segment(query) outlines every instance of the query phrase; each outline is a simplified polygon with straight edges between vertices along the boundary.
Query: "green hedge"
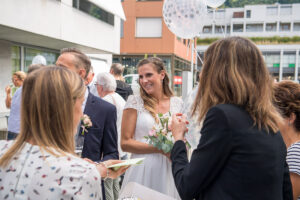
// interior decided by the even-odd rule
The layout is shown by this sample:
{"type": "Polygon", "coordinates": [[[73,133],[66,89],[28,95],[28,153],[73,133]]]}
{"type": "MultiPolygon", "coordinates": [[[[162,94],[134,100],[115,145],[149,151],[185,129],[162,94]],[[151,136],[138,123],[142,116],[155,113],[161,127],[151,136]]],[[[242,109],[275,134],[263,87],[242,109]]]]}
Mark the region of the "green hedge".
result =
{"type": "MultiPolygon", "coordinates": [[[[257,44],[286,44],[291,43],[289,44],[296,43],[300,43],[300,36],[288,37],[283,37],[276,36],[272,37],[250,37],[248,38],[257,44]]],[[[197,44],[200,45],[208,45],[221,38],[206,38],[202,39],[198,38],[197,40],[197,44]]]]}

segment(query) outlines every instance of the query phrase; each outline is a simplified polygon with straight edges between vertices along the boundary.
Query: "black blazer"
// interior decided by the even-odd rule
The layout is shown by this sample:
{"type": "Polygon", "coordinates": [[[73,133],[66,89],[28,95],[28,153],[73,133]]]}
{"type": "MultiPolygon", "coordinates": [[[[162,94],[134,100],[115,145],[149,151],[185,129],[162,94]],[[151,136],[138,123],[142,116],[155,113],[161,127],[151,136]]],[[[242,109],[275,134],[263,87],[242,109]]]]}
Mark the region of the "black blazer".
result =
{"type": "Polygon", "coordinates": [[[258,130],[249,114],[243,109],[235,105],[221,104],[210,109],[207,114],[201,132],[202,136],[197,148],[193,152],[190,163],[188,163],[186,148],[184,142],[180,141],[176,142],[171,153],[172,166],[172,170],[176,186],[180,195],[183,200],[197,199],[212,200],[225,200],[229,199],[244,200],[273,200],[292,199],[292,190],[286,158],[286,148],[279,131],[275,135],[271,130],[269,134],[264,130],[258,130]]]}
{"type": "MultiPolygon", "coordinates": [[[[87,114],[90,118],[92,122],[92,127],[87,129],[89,131],[84,134],[84,143],[82,153],[82,158],[88,158],[94,161],[104,161],[110,159],[119,159],[117,139],[117,135],[116,120],[117,119],[116,110],[115,106],[97,97],[90,93],[89,93],[84,112],[84,114],[87,114]]],[[[80,132],[81,134],[82,129],[81,127],[80,132]]]]}

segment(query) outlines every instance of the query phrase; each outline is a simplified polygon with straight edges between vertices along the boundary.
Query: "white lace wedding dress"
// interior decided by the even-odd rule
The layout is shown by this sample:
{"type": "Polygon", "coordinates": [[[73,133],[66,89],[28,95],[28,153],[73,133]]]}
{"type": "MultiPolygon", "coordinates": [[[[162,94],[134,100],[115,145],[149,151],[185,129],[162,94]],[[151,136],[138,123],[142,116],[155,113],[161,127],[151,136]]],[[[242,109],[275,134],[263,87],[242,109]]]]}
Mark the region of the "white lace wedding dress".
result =
{"type": "MultiPolygon", "coordinates": [[[[126,171],[124,180],[122,186],[121,192],[126,185],[130,182],[135,182],[157,191],[177,199],[180,199],[176,188],[174,182],[173,175],[172,177],[171,161],[167,157],[163,155],[158,153],[146,154],[136,154],[132,153],[130,158],[145,158],[143,164],[135,166],[132,166],[126,171]]],[[[132,108],[137,110],[137,117],[136,128],[134,136],[135,140],[146,143],[144,136],[148,135],[149,132],[152,128],[156,121],[144,107],[142,98],[138,95],[131,95],[128,99],[124,109],[132,108]]],[[[171,114],[180,112],[183,105],[183,103],[181,99],[177,97],[171,97],[170,102],[170,110],[171,114]]]]}

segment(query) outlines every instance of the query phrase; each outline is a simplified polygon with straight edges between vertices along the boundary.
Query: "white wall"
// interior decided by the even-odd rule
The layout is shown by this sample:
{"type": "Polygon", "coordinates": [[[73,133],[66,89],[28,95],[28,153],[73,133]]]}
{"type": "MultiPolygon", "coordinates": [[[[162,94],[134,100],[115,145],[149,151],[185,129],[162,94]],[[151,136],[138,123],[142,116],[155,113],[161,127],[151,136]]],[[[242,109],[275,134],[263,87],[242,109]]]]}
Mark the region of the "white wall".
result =
{"type": "Polygon", "coordinates": [[[12,83],[11,78],[11,70],[12,72],[11,63],[11,46],[9,42],[4,41],[0,40],[0,72],[1,70],[0,77],[0,130],[6,129],[7,127],[7,121],[5,117],[5,113],[9,113],[9,109],[6,108],[5,103],[5,99],[6,95],[5,91],[5,87],[11,83],[12,83]]]}
{"type": "MultiPolygon", "coordinates": [[[[89,50],[94,53],[99,52],[105,53],[105,52],[118,54],[120,50],[120,18],[115,16],[115,25],[113,26],[95,18],[79,10],[72,7],[72,0],[63,0],[59,1],[53,0],[1,0],[0,13],[0,25],[22,31],[40,36],[44,36],[55,39],[58,47],[55,49],[60,49],[59,44],[65,42],[82,46],[89,47],[89,50]]],[[[32,38],[24,38],[22,34],[16,35],[9,34],[5,35],[0,33],[0,38],[27,44],[29,40],[33,45],[32,38]]],[[[53,49],[51,40],[44,45],[45,41],[41,41],[39,46],[43,45],[53,49]]],[[[33,41],[37,43],[38,45],[38,41],[33,41]]]]}
{"type": "Polygon", "coordinates": [[[98,73],[105,72],[109,72],[111,64],[112,64],[112,54],[88,54],[88,55],[91,60],[92,65],[94,72],[95,75],[93,81],[95,80],[98,73]]]}
{"type": "Polygon", "coordinates": [[[6,93],[5,92],[5,87],[10,84],[12,83],[11,78],[12,73],[11,54],[11,46],[9,42],[4,41],[0,40],[0,72],[1,70],[0,77],[0,113],[9,111],[10,110],[6,109],[5,102],[6,93]]]}
{"type": "MultiPolygon", "coordinates": [[[[217,25],[223,25],[223,26],[235,24],[244,24],[244,26],[247,24],[258,24],[287,22],[291,23],[291,27],[294,22],[300,22],[300,4],[299,3],[295,4],[288,4],[292,6],[292,13],[289,15],[282,15],[280,12],[280,7],[287,4],[271,5],[247,5],[243,8],[225,8],[225,17],[220,19],[212,18],[216,15],[212,14],[206,17],[203,21],[204,26],[217,25]],[[278,6],[278,11],[277,15],[267,15],[267,6],[278,6]],[[233,18],[234,12],[244,12],[244,18],[233,18]],[[246,17],[246,11],[251,9],[251,17],[249,18],[246,17]]],[[[270,32],[262,31],[264,32],[248,32],[232,32],[226,35],[236,36],[253,37],[263,37],[282,36],[286,36],[290,37],[295,36],[300,36],[300,31],[283,31],[285,32],[280,31],[270,32]]],[[[215,33],[209,33],[205,34],[200,32],[199,37],[201,38],[222,37],[223,35],[219,33],[213,34],[215,33]]],[[[246,30],[246,28],[243,29],[246,30]]]]}

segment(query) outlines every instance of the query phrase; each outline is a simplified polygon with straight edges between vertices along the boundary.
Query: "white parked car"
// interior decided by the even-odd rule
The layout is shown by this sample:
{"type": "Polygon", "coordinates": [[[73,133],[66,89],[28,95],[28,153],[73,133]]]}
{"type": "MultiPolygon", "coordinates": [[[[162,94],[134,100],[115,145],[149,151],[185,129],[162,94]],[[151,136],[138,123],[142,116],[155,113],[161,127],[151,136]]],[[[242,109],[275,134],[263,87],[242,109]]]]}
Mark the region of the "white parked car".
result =
{"type": "Polygon", "coordinates": [[[125,75],[124,78],[126,83],[130,85],[132,89],[134,94],[139,94],[140,87],[139,84],[139,75],[137,74],[127,74],[129,75],[125,75]]]}

